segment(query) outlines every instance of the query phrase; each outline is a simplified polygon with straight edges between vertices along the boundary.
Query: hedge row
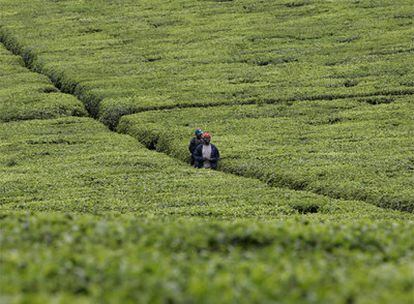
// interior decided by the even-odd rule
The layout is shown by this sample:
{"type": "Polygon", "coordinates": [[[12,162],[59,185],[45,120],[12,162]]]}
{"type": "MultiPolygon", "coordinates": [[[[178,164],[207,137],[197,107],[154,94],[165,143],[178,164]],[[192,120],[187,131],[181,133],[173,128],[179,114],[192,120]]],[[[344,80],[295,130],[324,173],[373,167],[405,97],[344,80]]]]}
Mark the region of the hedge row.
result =
{"type": "Polygon", "coordinates": [[[213,142],[217,144],[222,154],[221,169],[227,172],[258,178],[272,185],[314,192],[333,197],[366,201],[382,207],[408,211],[414,211],[414,192],[412,144],[414,103],[412,97],[396,98],[390,100],[384,97],[388,103],[375,105],[364,99],[353,99],[337,101],[313,101],[279,105],[247,106],[233,106],[152,111],[123,117],[119,126],[118,131],[132,135],[148,146],[154,146],[158,150],[185,161],[189,158],[187,146],[194,129],[200,127],[213,133],[213,142]]]}
{"type": "Polygon", "coordinates": [[[388,214],[378,208],[357,202],[336,200],[309,193],[269,187],[260,181],[211,171],[197,171],[179,161],[154,151],[149,151],[132,137],[113,133],[107,130],[104,126],[90,118],[76,118],[72,117],[53,120],[18,122],[2,124],[0,130],[1,143],[0,150],[1,182],[0,200],[7,208],[37,211],[86,212],[98,213],[108,211],[133,213],[137,215],[182,215],[227,218],[256,217],[271,218],[285,215],[316,212],[330,214],[360,214],[369,213],[388,214]]]}
{"type": "Polygon", "coordinates": [[[412,235],[414,231],[413,221],[402,220],[340,220],[336,218],[320,220],[316,218],[302,219],[294,218],[283,221],[268,221],[259,223],[255,220],[241,220],[230,222],[189,218],[157,220],[127,215],[100,215],[48,213],[2,212],[0,222],[2,229],[0,244],[2,251],[0,284],[3,298],[7,302],[19,302],[42,303],[49,302],[70,303],[123,302],[166,303],[250,303],[254,302],[315,303],[411,303],[414,288],[412,270],[414,266],[412,262],[414,246],[412,235]]]}
{"type": "Polygon", "coordinates": [[[47,77],[36,73],[30,72],[25,66],[21,57],[13,55],[0,44],[0,122],[4,122],[16,120],[35,119],[43,119],[64,116],[86,116],[86,111],[82,103],[73,96],[59,92],[47,77]]]}
{"type": "Polygon", "coordinates": [[[27,64],[49,76],[60,89],[77,95],[87,106],[90,112],[111,127],[115,127],[120,116],[148,109],[223,104],[275,103],[288,100],[331,99],[342,97],[414,93],[413,66],[406,63],[414,60],[412,41],[414,30],[412,26],[413,7],[410,0],[362,1],[303,1],[298,3],[284,0],[270,1],[243,0],[237,1],[168,1],[158,0],[110,2],[96,1],[82,2],[74,0],[62,1],[22,0],[17,8],[14,0],[1,0],[0,22],[2,26],[1,35],[9,47],[24,56],[27,64]]]}

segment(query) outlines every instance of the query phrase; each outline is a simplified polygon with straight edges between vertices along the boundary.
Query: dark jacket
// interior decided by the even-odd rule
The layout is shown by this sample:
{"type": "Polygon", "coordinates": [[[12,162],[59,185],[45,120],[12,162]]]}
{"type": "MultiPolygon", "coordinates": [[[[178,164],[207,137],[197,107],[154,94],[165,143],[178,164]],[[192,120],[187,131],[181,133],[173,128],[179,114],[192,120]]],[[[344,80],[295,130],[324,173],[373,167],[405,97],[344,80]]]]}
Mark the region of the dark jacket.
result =
{"type": "Polygon", "coordinates": [[[191,165],[194,165],[194,161],[195,162],[193,157],[193,153],[197,146],[203,143],[203,140],[200,138],[199,140],[197,137],[193,137],[190,142],[189,147],[188,146],[191,156],[191,165]]]}
{"type": "MultiPolygon", "coordinates": [[[[195,167],[198,168],[203,168],[204,162],[202,153],[203,145],[204,144],[199,144],[196,148],[193,153],[193,157],[195,161],[195,167]]],[[[215,145],[211,144],[211,157],[210,161],[211,169],[217,169],[218,161],[220,159],[220,155],[218,150],[215,145]]]]}
{"type": "Polygon", "coordinates": [[[193,137],[190,142],[189,146],[189,150],[192,155],[194,151],[197,146],[203,143],[203,140],[200,138],[199,140],[197,137],[193,137]]]}

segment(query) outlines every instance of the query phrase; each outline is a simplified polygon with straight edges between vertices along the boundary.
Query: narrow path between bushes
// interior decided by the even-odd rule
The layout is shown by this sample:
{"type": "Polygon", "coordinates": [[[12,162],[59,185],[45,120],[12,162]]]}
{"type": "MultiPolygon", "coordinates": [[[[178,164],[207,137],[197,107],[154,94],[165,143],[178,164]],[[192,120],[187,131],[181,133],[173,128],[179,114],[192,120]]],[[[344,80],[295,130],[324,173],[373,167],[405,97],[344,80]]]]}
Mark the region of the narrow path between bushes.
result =
{"type": "MultiPolygon", "coordinates": [[[[61,80],[57,80],[45,73],[33,68],[32,64],[35,59],[35,55],[11,44],[7,38],[0,32],[0,42],[7,50],[16,55],[21,57],[24,63],[26,68],[34,72],[48,77],[55,87],[61,92],[73,95],[83,103],[90,117],[99,120],[98,111],[99,113],[99,105],[102,100],[95,96],[82,94],[81,84],[75,83],[70,84],[71,90],[62,90],[61,80]]],[[[269,104],[281,102],[306,101],[313,100],[330,100],[360,97],[391,96],[408,95],[414,95],[414,90],[394,91],[360,94],[340,95],[334,96],[324,95],[305,98],[275,99],[264,100],[264,103],[269,104]]],[[[296,191],[305,191],[309,193],[313,192],[303,188],[289,185],[283,186],[277,185],[272,181],[267,181],[256,177],[246,173],[240,172],[231,168],[226,168],[219,170],[225,173],[242,177],[256,179],[272,187],[284,188],[296,191]]],[[[230,102],[228,103],[221,103],[182,105],[159,107],[153,107],[143,108],[140,112],[150,111],[162,109],[209,107],[236,105],[230,102]]],[[[125,133],[116,131],[119,120],[122,116],[133,114],[138,112],[124,113],[120,114],[116,121],[115,125],[104,124],[101,120],[100,122],[108,127],[112,131],[118,133],[125,133]]],[[[177,160],[182,163],[188,165],[186,162],[167,153],[162,151],[157,151],[177,160]]],[[[341,199],[340,197],[335,197],[320,193],[314,192],[316,194],[331,199],[341,199]]],[[[240,105],[256,104],[256,101],[236,103],[240,105]]],[[[151,147],[144,144],[149,150],[156,150],[156,147],[151,147]]],[[[389,209],[385,207],[374,205],[380,208],[389,209]]],[[[372,203],[359,200],[361,202],[373,204],[372,203]]],[[[133,137],[139,141],[141,139],[133,137]]],[[[132,137],[130,134],[125,134],[132,137]]],[[[350,199],[343,199],[345,201],[350,199]]]]}

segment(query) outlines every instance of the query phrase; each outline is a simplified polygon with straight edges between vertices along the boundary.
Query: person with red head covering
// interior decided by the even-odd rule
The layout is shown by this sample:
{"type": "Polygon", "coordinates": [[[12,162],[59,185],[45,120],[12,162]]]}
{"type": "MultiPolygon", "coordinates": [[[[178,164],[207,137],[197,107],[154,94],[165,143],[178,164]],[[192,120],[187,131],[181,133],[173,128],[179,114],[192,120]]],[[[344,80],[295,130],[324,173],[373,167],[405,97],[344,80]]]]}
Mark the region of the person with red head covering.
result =
{"type": "Polygon", "coordinates": [[[216,146],[210,143],[211,139],[211,135],[207,132],[202,134],[203,143],[197,146],[193,153],[193,157],[195,161],[195,166],[196,168],[217,169],[218,162],[220,158],[219,152],[216,146]]]}

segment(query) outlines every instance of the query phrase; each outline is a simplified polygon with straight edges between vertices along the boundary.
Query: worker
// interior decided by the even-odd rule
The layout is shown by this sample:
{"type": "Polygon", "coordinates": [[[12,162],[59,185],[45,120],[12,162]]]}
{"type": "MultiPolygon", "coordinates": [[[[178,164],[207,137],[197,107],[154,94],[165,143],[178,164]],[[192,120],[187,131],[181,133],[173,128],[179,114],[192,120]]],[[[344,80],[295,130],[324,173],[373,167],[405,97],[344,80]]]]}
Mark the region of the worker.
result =
{"type": "Polygon", "coordinates": [[[211,141],[211,136],[208,132],[204,132],[202,136],[203,143],[197,146],[193,152],[193,156],[195,163],[196,168],[217,169],[218,162],[220,158],[219,152],[216,146],[210,143],[211,141]]]}
{"type": "Polygon", "coordinates": [[[188,148],[189,148],[191,160],[190,159],[190,163],[193,167],[195,163],[193,156],[193,153],[197,146],[203,143],[202,134],[203,136],[203,131],[199,128],[197,128],[194,132],[194,136],[191,140],[188,148]]]}

